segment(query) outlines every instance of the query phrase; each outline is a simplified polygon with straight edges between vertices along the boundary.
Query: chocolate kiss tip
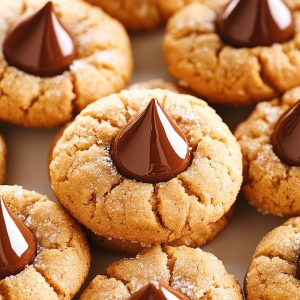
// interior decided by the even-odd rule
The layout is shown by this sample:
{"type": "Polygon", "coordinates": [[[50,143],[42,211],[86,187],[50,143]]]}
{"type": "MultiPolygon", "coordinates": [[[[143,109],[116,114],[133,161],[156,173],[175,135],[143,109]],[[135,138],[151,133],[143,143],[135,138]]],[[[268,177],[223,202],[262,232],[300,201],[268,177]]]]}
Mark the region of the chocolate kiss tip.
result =
{"type": "Polygon", "coordinates": [[[147,285],[142,288],[131,296],[128,300],[145,300],[149,299],[154,300],[188,300],[188,298],[180,292],[176,290],[169,286],[160,283],[155,281],[152,281],[147,285]]]}
{"type": "Polygon", "coordinates": [[[293,38],[294,34],[294,24],[292,14],[288,7],[283,0],[232,0],[225,9],[223,13],[219,17],[217,23],[217,28],[219,33],[225,42],[235,47],[245,47],[270,46],[275,43],[283,43],[293,38]]]}
{"type": "Polygon", "coordinates": [[[15,29],[7,36],[4,42],[3,49],[5,58],[9,64],[23,71],[33,75],[44,77],[60,75],[69,68],[76,57],[75,43],[71,35],[64,27],[58,19],[54,10],[54,5],[52,1],[48,1],[41,9],[34,14],[17,25],[15,29]]]}
{"type": "Polygon", "coordinates": [[[30,231],[19,219],[14,217],[10,212],[7,207],[2,197],[0,195],[0,280],[1,280],[8,276],[17,274],[23,270],[26,265],[30,264],[33,260],[36,253],[36,243],[34,237],[30,231]]]}
{"type": "Polygon", "coordinates": [[[279,120],[275,126],[271,139],[274,151],[282,161],[288,165],[293,166],[300,166],[300,145],[299,141],[300,133],[300,99],[296,104],[291,107],[279,120]]]}
{"type": "Polygon", "coordinates": [[[168,181],[187,169],[190,162],[191,156],[187,139],[185,135],[175,122],[165,113],[156,99],[152,99],[140,116],[123,128],[112,142],[111,152],[112,158],[118,170],[124,177],[147,183],[154,183],[168,181]]]}

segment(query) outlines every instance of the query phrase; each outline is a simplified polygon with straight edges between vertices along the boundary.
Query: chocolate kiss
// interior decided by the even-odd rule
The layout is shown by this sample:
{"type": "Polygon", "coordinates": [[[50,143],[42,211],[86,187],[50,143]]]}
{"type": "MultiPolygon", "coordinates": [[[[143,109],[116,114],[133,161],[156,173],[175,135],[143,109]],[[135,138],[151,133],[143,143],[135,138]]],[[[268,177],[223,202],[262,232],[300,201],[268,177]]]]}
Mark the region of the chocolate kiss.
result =
{"type": "Polygon", "coordinates": [[[128,300],[188,300],[188,298],[184,295],[178,291],[170,287],[160,283],[153,281],[148,284],[131,296],[128,300]]]}
{"type": "Polygon", "coordinates": [[[67,70],[75,58],[76,52],[72,37],[59,21],[54,11],[54,7],[52,2],[48,2],[42,9],[19,24],[6,38],[3,48],[5,57],[9,64],[13,65],[19,69],[31,74],[44,77],[58,75],[67,70]]]}
{"type": "Polygon", "coordinates": [[[124,176],[139,181],[153,183],[167,181],[175,177],[186,169],[189,165],[191,157],[187,140],[185,135],[178,126],[163,110],[156,99],[152,99],[146,108],[138,118],[122,130],[112,142],[112,157],[119,172],[124,176]]]}
{"type": "Polygon", "coordinates": [[[269,46],[275,43],[282,43],[292,38],[294,33],[294,24],[291,12],[283,0],[233,0],[225,9],[221,16],[219,18],[217,23],[218,31],[225,42],[237,47],[246,47],[269,46]]]}
{"type": "Polygon", "coordinates": [[[36,243],[34,237],[30,231],[19,219],[14,217],[8,209],[2,197],[0,197],[0,281],[7,276],[14,275],[20,272],[24,269],[26,265],[30,264],[33,260],[36,253],[36,243]]]}
{"type": "Polygon", "coordinates": [[[279,120],[275,126],[271,139],[275,153],[279,156],[282,161],[291,166],[300,166],[300,141],[299,143],[300,135],[300,100],[295,105],[290,108],[279,120]]]}

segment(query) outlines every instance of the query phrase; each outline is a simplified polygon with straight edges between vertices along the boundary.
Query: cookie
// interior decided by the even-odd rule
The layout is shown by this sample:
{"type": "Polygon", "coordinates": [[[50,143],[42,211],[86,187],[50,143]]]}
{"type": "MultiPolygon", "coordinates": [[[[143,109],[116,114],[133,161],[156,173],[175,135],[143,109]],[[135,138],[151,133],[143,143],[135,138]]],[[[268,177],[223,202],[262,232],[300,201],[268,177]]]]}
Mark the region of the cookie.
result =
{"type": "MultiPolygon", "coordinates": [[[[276,126],[283,115],[297,103],[300,98],[300,88],[296,88],[287,92],[281,97],[268,102],[264,102],[257,105],[250,117],[243,123],[238,126],[235,135],[241,147],[243,155],[244,177],[243,192],[250,204],[257,208],[264,213],[268,213],[279,216],[291,216],[300,214],[300,166],[287,164],[278,154],[275,150],[272,140],[276,126]]],[[[294,135],[295,145],[298,143],[297,136],[294,135]]]]}
{"type": "Polygon", "coordinates": [[[53,1],[53,5],[45,0],[24,0],[10,1],[2,0],[0,10],[1,14],[0,23],[0,42],[3,46],[0,55],[0,119],[12,123],[29,127],[53,127],[68,121],[88,104],[99,98],[121,90],[126,85],[130,78],[132,70],[132,57],[131,48],[128,36],[121,24],[107,15],[100,9],[92,6],[80,0],[53,1]],[[38,26],[43,26],[43,20],[47,20],[47,30],[43,31],[46,38],[42,41],[38,26]],[[25,41],[21,40],[24,36],[29,38],[25,41]],[[48,54],[55,52],[55,56],[48,54]],[[51,22],[56,22],[54,27],[51,22]],[[53,52],[48,52],[50,47],[53,52]],[[36,59],[40,54],[40,60],[36,59]]]}
{"type": "Polygon", "coordinates": [[[128,299],[142,299],[140,298],[128,298],[133,294],[142,288],[150,282],[154,280],[178,292],[192,300],[201,299],[206,299],[210,300],[217,299],[243,299],[240,287],[236,279],[233,275],[228,274],[222,262],[213,255],[199,249],[195,249],[184,246],[178,247],[165,247],[155,246],[151,248],[143,250],[135,259],[124,259],[113,263],[107,269],[107,276],[99,275],[95,277],[81,296],[80,300],[107,299],[123,300],[128,299]]]}
{"type": "Polygon", "coordinates": [[[300,233],[300,217],[288,219],[282,226],[276,228],[266,235],[258,245],[256,249],[247,274],[245,278],[245,290],[248,300],[256,299],[275,300],[284,299],[289,300],[300,299],[300,279],[299,275],[300,267],[299,263],[300,233]]]}
{"type": "Polygon", "coordinates": [[[170,74],[176,79],[184,83],[193,91],[208,100],[224,104],[243,105],[269,100],[280,94],[299,85],[300,55],[298,48],[299,38],[299,14],[300,6],[298,1],[288,0],[286,2],[289,8],[280,0],[266,2],[254,0],[234,1],[231,6],[224,6],[224,1],[219,1],[219,8],[213,8],[204,3],[194,3],[187,6],[174,15],[168,22],[166,34],[164,40],[164,55],[170,74]],[[256,27],[250,22],[254,20],[259,20],[256,27]],[[277,22],[281,22],[283,18],[287,18],[282,22],[283,26],[278,26],[277,22]],[[267,6],[256,10],[256,5],[267,6]],[[248,37],[256,38],[253,40],[242,40],[248,37]],[[262,14],[256,18],[249,15],[262,14]],[[258,32],[250,32],[254,27],[258,32]],[[276,11],[275,15],[268,12],[276,11]],[[265,37],[263,33],[270,34],[265,37]],[[263,30],[264,23],[267,27],[263,30]],[[277,5],[276,9],[272,5],[277,5]],[[269,45],[264,45],[267,41],[269,45]]]}
{"type": "MultiPolygon", "coordinates": [[[[196,248],[204,245],[211,241],[227,226],[234,211],[234,206],[223,216],[217,222],[209,224],[205,227],[200,229],[183,237],[168,243],[164,246],[180,246],[184,245],[196,248]]],[[[134,256],[144,248],[146,247],[150,247],[150,245],[141,244],[119,239],[106,238],[102,236],[89,232],[88,236],[95,247],[109,252],[123,253],[132,256],[134,256]]]]}
{"type": "Polygon", "coordinates": [[[175,0],[171,1],[159,0],[154,1],[152,0],[112,0],[108,1],[104,0],[85,0],[93,4],[99,6],[109,14],[123,23],[128,30],[135,31],[151,30],[159,26],[173,14],[177,11],[190,3],[195,2],[206,3],[212,7],[216,7],[218,1],[223,1],[224,4],[228,0],[175,0]]]}
{"type": "Polygon", "coordinates": [[[128,87],[129,90],[144,89],[165,89],[174,92],[179,93],[183,93],[188,94],[188,91],[180,86],[168,81],[161,79],[152,79],[154,80],[150,80],[136,83],[132,84],[128,87]]]}
{"type": "Polygon", "coordinates": [[[6,164],[7,152],[7,148],[4,140],[2,136],[0,134],[0,184],[3,184],[5,180],[6,170],[6,164]]]}
{"type": "MultiPolygon", "coordinates": [[[[147,244],[170,242],[188,235],[217,221],[228,211],[235,201],[242,181],[242,165],[240,148],[232,134],[216,113],[204,102],[192,96],[175,94],[169,91],[156,89],[157,90],[138,90],[126,91],[104,98],[89,106],[66,128],[62,136],[57,142],[51,155],[49,170],[53,190],[61,203],[76,219],[90,230],[103,236],[147,244]],[[179,158],[170,147],[177,144],[161,135],[161,139],[165,144],[159,146],[168,147],[168,152],[154,144],[161,152],[175,157],[173,161],[168,161],[169,165],[164,165],[162,169],[167,171],[158,174],[172,179],[153,182],[153,174],[142,174],[140,179],[133,179],[134,172],[128,175],[116,165],[116,161],[113,157],[113,145],[128,126],[134,126],[141,121],[139,114],[144,110],[148,114],[150,110],[160,112],[154,118],[162,117],[164,123],[169,129],[173,126],[177,126],[178,134],[174,127],[172,132],[176,138],[181,152],[184,156],[179,158]],[[178,175],[172,174],[174,161],[183,171],[178,170],[178,175]]],[[[140,141],[136,138],[132,142],[141,142],[136,149],[140,154],[128,164],[139,162],[144,166],[146,162],[140,158],[148,151],[141,148],[145,145],[149,145],[150,140],[140,141]]],[[[161,167],[160,162],[153,161],[153,168],[161,167]]],[[[122,164],[122,153],[115,152],[122,164]]],[[[145,123],[137,128],[146,128],[145,123]]],[[[155,124],[161,128],[161,123],[155,124]]],[[[148,136],[142,133],[141,137],[148,136]]],[[[161,132],[156,132],[160,136],[161,132]]]]}
{"type": "Polygon", "coordinates": [[[88,245],[85,237],[77,223],[62,209],[46,197],[35,192],[28,191],[16,186],[0,186],[0,214],[1,230],[0,289],[0,299],[7,299],[65,299],[71,299],[78,291],[88,274],[90,263],[90,254],[88,245]],[[14,237],[18,239],[17,243],[13,242],[14,237]],[[11,241],[5,242],[9,235],[11,241]]]}

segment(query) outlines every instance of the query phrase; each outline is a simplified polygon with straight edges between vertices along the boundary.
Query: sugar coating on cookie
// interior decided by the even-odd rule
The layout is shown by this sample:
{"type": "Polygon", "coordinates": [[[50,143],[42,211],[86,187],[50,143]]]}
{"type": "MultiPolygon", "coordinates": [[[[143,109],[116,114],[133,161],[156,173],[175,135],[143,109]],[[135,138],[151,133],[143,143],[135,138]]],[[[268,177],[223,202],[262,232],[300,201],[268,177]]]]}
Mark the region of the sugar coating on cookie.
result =
{"type": "Polygon", "coordinates": [[[217,114],[204,102],[192,96],[176,94],[165,90],[139,90],[125,91],[102,99],[86,108],[65,130],[52,152],[49,169],[52,186],[57,197],[64,207],[81,223],[97,234],[113,238],[123,239],[147,244],[169,242],[183,237],[220,219],[230,208],[235,201],[241,184],[242,165],[240,148],[230,131],[217,114]],[[193,156],[192,162],[188,169],[169,181],[156,184],[145,183],[127,179],[120,175],[113,164],[110,153],[111,141],[128,122],[138,115],[153,98],[157,99],[168,114],[186,134],[193,156]]]}
{"type": "Polygon", "coordinates": [[[4,140],[2,136],[0,134],[0,184],[3,184],[5,180],[6,170],[6,166],[7,152],[7,148],[4,140]]]}
{"type": "MultiPolygon", "coordinates": [[[[72,35],[75,41],[77,53],[77,57],[70,66],[70,70],[65,72],[60,75],[51,77],[39,77],[28,74],[8,64],[5,59],[2,50],[0,54],[0,120],[31,127],[51,127],[67,122],[72,118],[73,114],[78,112],[88,104],[103,96],[119,91],[127,84],[132,72],[132,57],[131,48],[128,36],[121,24],[110,17],[99,8],[90,5],[80,0],[73,0],[59,1],[53,0],[54,8],[59,19],[72,35]]],[[[1,1],[0,40],[2,44],[9,33],[20,21],[36,12],[48,1],[44,0],[34,0],[8,1],[1,1]]]]}
{"type": "Polygon", "coordinates": [[[244,177],[243,191],[249,203],[257,208],[264,213],[268,213],[279,216],[288,216],[299,215],[300,211],[300,205],[299,201],[300,197],[300,167],[287,165],[275,154],[271,141],[271,138],[276,124],[281,116],[300,99],[300,88],[295,88],[285,93],[282,97],[269,102],[265,102],[258,104],[253,112],[248,119],[237,128],[235,135],[241,147],[243,155],[244,177]]]}
{"type": "Polygon", "coordinates": [[[281,44],[275,44],[269,47],[236,48],[224,43],[217,32],[216,23],[220,11],[224,6],[224,1],[219,1],[219,10],[211,7],[204,3],[193,3],[176,13],[169,21],[164,42],[164,54],[169,71],[174,78],[185,82],[190,89],[209,100],[221,103],[237,105],[248,104],[268,100],[281,93],[299,85],[300,81],[299,72],[300,68],[298,47],[299,39],[299,5],[297,1],[287,0],[286,2],[292,11],[295,22],[295,34],[293,39],[281,44]]]}
{"type": "Polygon", "coordinates": [[[211,300],[216,299],[243,299],[240,287],[236,279],[233,275],[228,274],[222,262],[213,255],[199,249],[195,249],[184,246],[178,247],[167,247],[153,246],[152,248],[144,250],[137,255],[135,259],[124,259],[113,263],[107,269],[107,276],[100,275],[95,277],[81,296],[80,300],[95,299],[109,299],[124,300],[150,282],[154,280],[170,286],[187,296],[190,300],[205,299],[211,300]]]}
{"type": "Polygon", "coordinates": [[[219,1],[221,1],[225,4],[228,0],[174,0],[170,1],[160,0],[152,1],[154,0],[109,0],[111,1],[103,0],[85,0],[93,4],[99,6],[105,10],[109,14],[121,21],[127,29],[134,31],[152,30],[160,25],[178,10],[191,3],[195,2],[206,3],[212,7],[216,7],[219,1]]]}
{"type": "Polygon", "coordinates": [[[289,220],[281,226],[276,228],[266,235],[258,245],[253,257],[247,274],[245,278],[245,290],[247,295],[247,299],[251,300],[262,299],[271,299],[275,300],[288,299],[300,299],[300,290],[299,279],[296,278],[296,258],[299,252],[300,246],[300,218],[296,217],[289,220]]]}
{"type": "Polygon", "coordinates": [[[7,299],[71,299],[78,291],[87,276],[90,264],[90,254],[88,245],[85,237],[77,223],[63,210],[55,203],[49,200],[46,196],[25,190],[18,186],[0,186],[0,193],[11,212],[17,217],[22,220],[32,233],[37,243],[37,253],[32,264],[16,275],[7,277],[0,281],[0,298],[7,299]]]}

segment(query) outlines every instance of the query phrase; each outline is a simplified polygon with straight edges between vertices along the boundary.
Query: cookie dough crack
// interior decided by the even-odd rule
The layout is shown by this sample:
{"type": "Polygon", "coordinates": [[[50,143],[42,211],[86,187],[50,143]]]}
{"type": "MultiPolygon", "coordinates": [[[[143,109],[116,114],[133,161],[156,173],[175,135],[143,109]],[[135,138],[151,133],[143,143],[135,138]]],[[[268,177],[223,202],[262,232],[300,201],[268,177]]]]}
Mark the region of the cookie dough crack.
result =
{"type": "Polygon", "coordinates": [[[275,95],[274,96],[280,95],[281,93],[274,82],[273,81],[271,77],[267,75],[267,73],[265,70],[265,64],[260,54],[259,54],[255,56],[259,65],[259,76],[262,81],[264,84],[266,86],[273,90],[273,91],[275,95]]]}
{"type": "Polygon", "coordinates": [[[42,269],[40,269],[37,267],[33,265],[34,268],[36,272],[40,274],[44,279],[46,283],[47,284],[51,287],[58,296],[60,298],[64,298],[66,295],[59,291],[59,290],[51,281],[43,272],[42,269]]]}
{"type": "Polygon", "coordinates": [[[158,189],[157,185],[154,185],[154,187],[152,195],[150,201],[152,211],[156,219],[158,226],[164,229],[170,230],[166,224],[165,225],[162,217],[159,211],[160,199],[158,193],[158,189]]]}

